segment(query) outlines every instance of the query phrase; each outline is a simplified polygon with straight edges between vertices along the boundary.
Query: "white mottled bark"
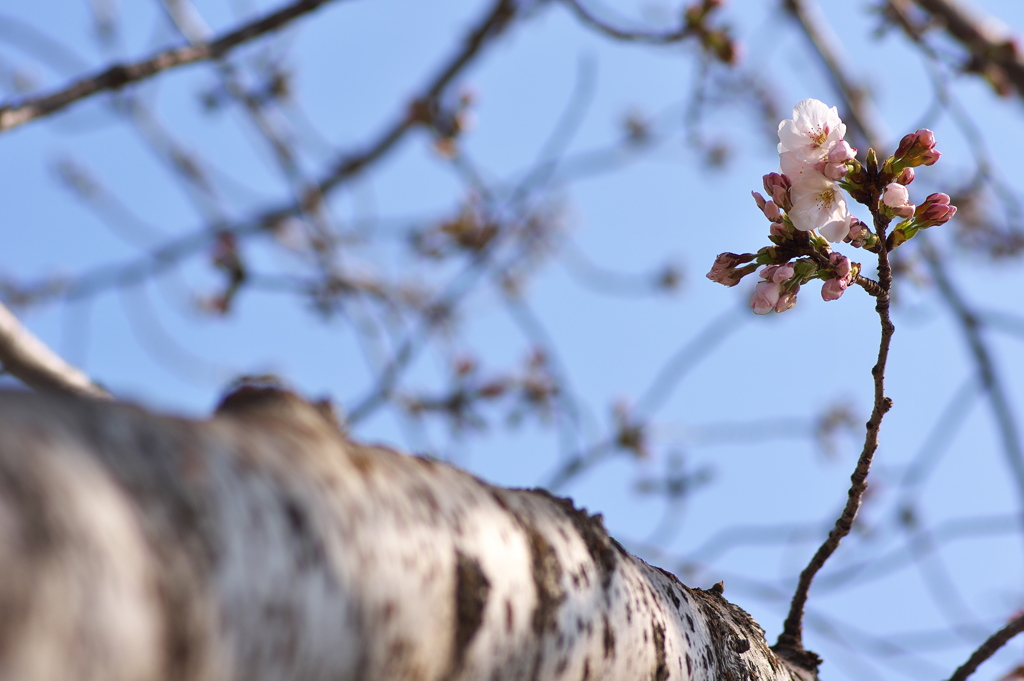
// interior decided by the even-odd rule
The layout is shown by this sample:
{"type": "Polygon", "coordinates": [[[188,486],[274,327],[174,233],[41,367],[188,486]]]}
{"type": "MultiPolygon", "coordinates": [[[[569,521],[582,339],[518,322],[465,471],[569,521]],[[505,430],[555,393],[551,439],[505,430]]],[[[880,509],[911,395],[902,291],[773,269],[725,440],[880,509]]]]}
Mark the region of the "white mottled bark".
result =
{"type": "Polygon", "coordinates": [[[132,407],[77,399],[0,393],[0,681],[94,680],[98,681],[343,680],[695,679],[794,679],[799,675],[772,654],[753,619],[716,592],[687,588],[670,575],[630,555],[605,533],[601,519],[543,491],[498,489],[448,465],[348,442],[323,410],[279,391],[249,387],[229,398],[210,422],[197,423],[151,415],[132,407]]]}

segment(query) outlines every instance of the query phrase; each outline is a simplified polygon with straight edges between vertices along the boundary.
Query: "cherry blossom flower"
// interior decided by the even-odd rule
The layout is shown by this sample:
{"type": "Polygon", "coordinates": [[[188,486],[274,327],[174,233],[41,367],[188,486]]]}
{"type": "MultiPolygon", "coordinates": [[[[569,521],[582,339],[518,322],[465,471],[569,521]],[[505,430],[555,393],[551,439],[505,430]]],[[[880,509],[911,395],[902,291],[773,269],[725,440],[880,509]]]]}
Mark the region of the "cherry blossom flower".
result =
{"type": "Polygon", "coordinates": [[[796,152],[806,160],[816,162],[823,159],[834,145],[845,137],[846,127],[840,118],[836,107],[829,108],[819,100],[807,99],[798,103],[793,110],[793,118],[782,121],[779,125],[778,132],[779,137],[778,152],[781,154],[788,151],[796,152]]]}
{"type": "Polygon", "coordinates": [[[849,233],[850,227],[849,214],[845,197],[837,184],[828,180],[820,174],[817,179],[810,179],[795,185],[792,190],[793,207],[788,214],[795,228],[802,231],[818,230],[821,235],[832,242],[842,241],[849,233]]]}

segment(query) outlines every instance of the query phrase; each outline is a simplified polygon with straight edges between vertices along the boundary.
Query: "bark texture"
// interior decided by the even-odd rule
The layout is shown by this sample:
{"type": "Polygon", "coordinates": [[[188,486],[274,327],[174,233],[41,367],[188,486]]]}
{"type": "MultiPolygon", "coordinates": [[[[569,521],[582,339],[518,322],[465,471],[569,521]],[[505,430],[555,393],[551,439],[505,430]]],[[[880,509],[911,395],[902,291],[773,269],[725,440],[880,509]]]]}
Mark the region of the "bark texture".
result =
{"type": "Polygon", "coordinates": [[[445,464],[348,441],[327,410],[277,390],[247,386],[228,398],[208,422],[194,422],[152,415],[136,407],[67,397],[0,392],[0,680],[206,681],[421,680],[752,680],[791,679],[800,676],[769,651],[759,625],[715,590],[689,589],[675,577],[630,555],[605,532],[601,518],[543,491],[500,489],[445,464]]]}

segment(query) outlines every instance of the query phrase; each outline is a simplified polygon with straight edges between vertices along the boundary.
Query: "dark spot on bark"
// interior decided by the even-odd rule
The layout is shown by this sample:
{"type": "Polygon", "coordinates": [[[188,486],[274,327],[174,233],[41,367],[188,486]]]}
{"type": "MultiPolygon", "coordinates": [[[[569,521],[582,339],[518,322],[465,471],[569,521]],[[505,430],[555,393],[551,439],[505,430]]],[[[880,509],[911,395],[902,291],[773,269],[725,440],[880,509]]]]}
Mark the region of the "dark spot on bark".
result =
{"type": "Polygon", "coordinates": [[[652,681],[664,681],[669,677],[669,673],[667,663],[665,645],[665,629],[661,624],[652,619],[653,643],[655,655],[655,668],[652,675],[652,681]]]}
{"type": "Polygon", "coordinates": [[[304,512],[300,506],[292,499],[285,499],[284,504],[284,509],[290,530],[297,538],[301,539],[305,538],[309,530],[304,512]]]}
{"type": "Polygon", "coordinates": [[[453,672],[461,668],[468,647],[481,625],[490,589],[490,584],[478,561],[456,550],[455,601],[456,620],[452,664],[453,672]]]}
{"type": "Polygon", "coordinates": [[[692,664],[692,660],[688,652],[685,655],[686,668],[687,672],[687,677],[691,677],[692,675],[693,668],[692,664]]]}
{"type": "Polygon", "coordinates": [[[607,615],[602,615],[603,627],[603,641],[604,657],[606,658],[614,657],[615,651],[615,636],[611,629],[607,615]]]}
{"type": "Polygon", "coordinates": [[[589,515],[585,509],[576,509],[571,499],[567,498],[556,497],[545,490],[537,488],[533,492],[547,497],[562,507],[578,533],[583,540],[592,559],[600,570],[602,587],[606,592],[609,587],[616,565],[615,548],[626,553],[620,545],[608,536],[603,524],[603,518],[601,514],[589,515]]]}
{"type": "Polygon", "coordinates": [[[585,659],[583,668],[583,672],[581,677],[581,681],[588,681],[590,674],[590,670],[589,659],[585,659]]]}
{"type": "Polygon", "coordinates": [[[681,602],[677,595],[676,596],[675,591],[671,586],[667,588],[667,593],[670,599],[673,603],[677,610],[681,607],[681,602]]]}
{"type": "Polygon", "coordinates": [[[411,457],[412,461],[419,464],[428,469],[433,469],[435,463],[434,459],[425,456],[419,455],[411,457]]]}
{"type": "Polygon", "coordinates": [[[509,512],[510,510],[502,494],[498,491],[492,488],[490,491],[492,498],[499,507],[504,511],[509,512]]]}
{"type": "Polygon", "coordinates": [[[311,529],[308,517],[300,504],[293,499],[286,498],[283,502],[283,508],[291,538],[298,546],[296,553],[297,559],[296,564],[299,570],[306,570],[313,565],[322,564],[324,557],[324,549],[319,539],[311,529]]]}
{"type": "Polygon", "coordinates": [[[691,631],[695,631],[695,624],[692,615],[689,613],[687,613],[686,616],[687,623],[690,630],[691,631]]]}
{"type": "Polygon", "coordinates": [[[513,627],[513,609],[511,601],[512,600],[506,599],[505,604],[505,616],[506,628],[507,632],[511,632],[513,627]]]}
{"type": "Polygon", "coordinates": [[[560,675],[564,673],[568,666],[568,658],[561,658],[557,664],[555,670],[555,675],[560,675]]]}
{"type": "Polygon", "coordinates": [[[440,513],[440,506],[438,501],[432,490],[425,485],[415,487],[415,494],[420,500],[424,502],[431,512],[430,518],[432,519],[436,518],[440,513]]]}
{"type": "Polygon", "coordinates": [[[750,649],[751,645],[749,640],[735,634],[730,640],[730,645],[734,651],[741,654],[746,652],[750,649]]]}
{"type": "Polygon", "coordinates": [[[632,611],[631,604],[627,601],[625,610],[626,614],[626,618],[628,623],[631,623],[632,617],[632,611]]]}
{"type": "Polygon", "coordinates": [[[536,594],[536,601],[532,621],[532,627],[535,634],[541,636],[546,630],[555,628],[557,609],[567,596],[561,583],[562,568],[554,549],[535,528],[527,527],[525,529],[528,535],[531,555],[532,573],[536,594]]]}

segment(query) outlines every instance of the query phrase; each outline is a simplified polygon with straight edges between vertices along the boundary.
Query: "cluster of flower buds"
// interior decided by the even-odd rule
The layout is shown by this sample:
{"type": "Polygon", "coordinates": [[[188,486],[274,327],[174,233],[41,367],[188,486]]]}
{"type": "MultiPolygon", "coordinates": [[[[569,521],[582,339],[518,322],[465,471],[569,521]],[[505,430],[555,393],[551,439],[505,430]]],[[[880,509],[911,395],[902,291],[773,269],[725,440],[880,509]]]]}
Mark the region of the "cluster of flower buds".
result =
{"type": "Polygon", "coordinates": [[[846,242],[857,248],[878,252],[882,246],[880,238],[891,219],[903,219],[888,235],[884,244],[889,251],[913,237],[919,230],[947,222],[957,211],[946,194],[932,194],[920,205],[911,204],[908,186],[915,180],[915,166],[934,164],[942,154],[935,150],[934,134],[925,128],[904,137],[895,153],[880,166],[873,150],[869,150],[863,166],[856,158],[856,150],[845,141],[846,128],[835,107],[830,108],[818,100],[807,99],[794,106],[793,117],[778,124],[780,171],[764,175],[763,186],[768,198],[752,191],[755,203],[771,224],[769,238],[773,245],[749,254],[720,253],[707,278],[730,287],[764,264],[749,305],[755,313],[782,312],[794,306],[799,288],[815,278],[824,282],[820,293],[825,301],[837,300],[853,282],[869,287],[869,281],[859,277],[861,266],[833,250],[829,243],[846,242]],[[844,190],[857,200],[870,206],[874,215],[885,223],[876,233],[849,211],[844,190]]]}
{"type": "Polygon", "coordinates": [[[942,153],[935,150],[934,134],[929,129],[920,129],[914,133],[911,133],[903,137],[896,151],[885,165],[885,170],[894,174],[898,174],[904,169],[923,165],[928,166],[934,165],[939,159],[942,153]]]}

